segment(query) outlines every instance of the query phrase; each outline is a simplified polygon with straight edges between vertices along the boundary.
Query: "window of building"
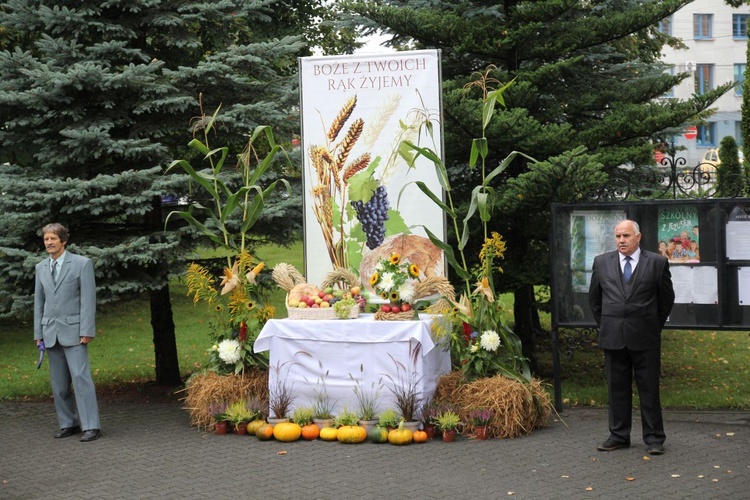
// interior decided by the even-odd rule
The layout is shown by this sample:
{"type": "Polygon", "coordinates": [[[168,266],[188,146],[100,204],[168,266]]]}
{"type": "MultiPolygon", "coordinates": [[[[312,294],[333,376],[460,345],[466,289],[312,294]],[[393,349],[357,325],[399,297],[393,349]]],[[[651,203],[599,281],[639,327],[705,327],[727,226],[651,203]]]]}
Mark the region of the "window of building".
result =
{"type": "Polygon", "coordinates": [[[712,28],[713,14],[693,14],[694,34],[694,39],[708,39],[712,38],[712,28]]]}
{"type": "Polygon", "coordinates": [[[704,125],[697,125],[697,137],[696,141],[698,146],[705,146],[712,147],[716,146],[715,140],[716,132],[716,122],[711,122],[704,125]]]}
{"type": "MultiPolygon", "coordinates": [[[[666,92],[660,97],[664,98],[670,98],[675,97],[675,87],[673,86],[666,92]]],[[[666,73],[672,76],[674,76],[675,71],[674,67],[667,69],[666,73]]]]}
{"type": "Polygon", "coordinates": [[[713,89],[713,71],[714,65],[710,64],[697,64],[695,74],[695,94],[704,94],[713,89]]]}
{"type": "Polygon", "coordinates": [[[746,63],[740,64],[734,64],[734,80],[737,84],[734,88],[735,95],[739,96],[743,95],[743,84],[745,77],[746,63]]]}
{"type": "Polygon", "coordinates": [[[658,28],[659,32],[663,33],[663,34],[671,36],[672,34],[672,17],[671,15],[659,21],[658,28]]]}
{"type": "Polygon", "coordinates": [[[733,32],[733,39],[748,39],[748,32],[747,27],[748,23],[748,19],[750,19],[750,14],[732,14],[733,32]]]}

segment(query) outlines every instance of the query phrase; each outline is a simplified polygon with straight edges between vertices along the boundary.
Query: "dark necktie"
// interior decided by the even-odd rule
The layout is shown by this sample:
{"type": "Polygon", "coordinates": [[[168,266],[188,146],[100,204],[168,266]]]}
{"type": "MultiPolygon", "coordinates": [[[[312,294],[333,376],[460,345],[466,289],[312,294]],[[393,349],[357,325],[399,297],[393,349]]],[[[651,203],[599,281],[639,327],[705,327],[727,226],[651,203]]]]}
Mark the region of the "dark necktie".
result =
{"type": "Polygon", "coordinates": [[[54,260],[52,261],[51,274],[52,280],[54,284],[56,284],[57,274],[57,262],[58,261],[54,260]]]}
{"type": "Polygon", "coordinates": [[[624,268],[624,278],[625,282],[629,281],[630,278],[632,274],[631,257],[626,255],[625,260],[626,260],[624,268]]]}

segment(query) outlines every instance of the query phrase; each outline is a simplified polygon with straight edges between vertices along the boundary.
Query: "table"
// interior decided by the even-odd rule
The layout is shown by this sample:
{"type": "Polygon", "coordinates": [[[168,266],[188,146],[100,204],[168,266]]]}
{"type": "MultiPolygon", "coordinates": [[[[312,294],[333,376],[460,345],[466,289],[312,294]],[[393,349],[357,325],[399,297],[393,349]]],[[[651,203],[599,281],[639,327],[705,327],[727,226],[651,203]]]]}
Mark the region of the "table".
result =
{"type": "Polygon", "coordinates": [[[254,343],[254,352],[270,351],[269,370],[269,387],[274,387],[279,377],[284,377],[293,389],[296,396],[291,408],[314,405],[313,391],[324,377],[326,389],[334,403],[334,414],[346,409],[357,412],[358,406],[354,388],[358,382],[363,390],[370,391],[382,384],[380,409],[391,408],[396,409],[390,387],[405,379],[415,381],[423,398],[430,399],[435,391],[438,378],[451,370],[448,346],[436,345],[431,335],[431,324],[440,318],[426,316],[414,321],[377,321],[372,314],[363,314],[357,319],[308,320],[272,319],[267,322],[254,343]]]}

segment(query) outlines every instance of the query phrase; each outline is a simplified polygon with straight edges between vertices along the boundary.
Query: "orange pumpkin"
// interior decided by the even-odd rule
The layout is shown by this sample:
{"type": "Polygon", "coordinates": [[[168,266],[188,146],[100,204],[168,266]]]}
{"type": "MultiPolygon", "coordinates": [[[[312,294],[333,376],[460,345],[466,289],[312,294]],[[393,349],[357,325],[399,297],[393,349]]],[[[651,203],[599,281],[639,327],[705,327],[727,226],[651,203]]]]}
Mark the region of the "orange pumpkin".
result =
{"type": "Polygon", "coordinates": [[[298,440],[301,434],[301,429],[298,424],[291,422],[284,422],[275,425],[273,428],[273,435],[276,440],[283,442],[292,442],[298,440]]]}
{"type": "Polygon", "coordinates": [[[301,432],[301,437],[305,440],[314,440],[318,438],[320,433],[320,430],[317,425],[313,424],[309,424],[302,427],[301,432]]]}
{"type": "Polygon", "coordinates": [[[428,437],[426,432],[422,430],[417,430],[412,433],[412,439],[414,443],[424,443],[427,441],[428,437]]]}
{"type": "Polygon", "coordinates": [[[247,434],[251,436],[256,436],[256,432],[258,428],[266,424],[267,423],[263,420],[257,419],[248,423],[247,430],[247,434]]]}
{"type": "Polygon", "coordinates": [[[338,429],[333,427],[328,427],[320,430],[319,436],[321,440],[326,441],[337,441],[338,435],[338,429]]]}
{"type": "Polygon", "coordinates": [[[273,426],[269,424],[264,424],[259,426],[256,431],[256,435],[260,441],[265,441],[273,439],[273,426]]]}

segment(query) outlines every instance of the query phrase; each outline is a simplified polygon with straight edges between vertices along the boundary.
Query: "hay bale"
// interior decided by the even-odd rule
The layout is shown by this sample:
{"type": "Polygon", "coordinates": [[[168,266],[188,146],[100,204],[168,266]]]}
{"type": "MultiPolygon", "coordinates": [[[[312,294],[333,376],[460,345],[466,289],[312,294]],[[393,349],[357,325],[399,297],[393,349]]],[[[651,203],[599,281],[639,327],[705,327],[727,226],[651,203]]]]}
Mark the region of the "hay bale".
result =
{"type": "Polygon", "coordinates": [[[488,426],[489,437],[505,438],[514,437],[528,434],[535,429],[546,425],[552,410],[552,405],[549,395],[539,380],[534,379],[529,383],[522,383],[501,375],[466,382],[461,372],[453,372],[440,378],[434,398],[438,403],[452,404],[458,407],[463,422],[468,422],[471,409],[486,408],[494,410],[494,414],[488,426]]]}
{"type": "Polygon", "coordinates": [[[213,429],[215,422],[208,409],[212,404],[221,403],[230,404],[237,401],[248,401],[254,398],[258,399],[264,408],[268,406],[268,371],[258,369],[248,371],[241,375],[222,375],[208,371],[195,374],[188,381],[184,390],[186,394],[183,408],[189,411],[191,425],[208,430],[213,429]]]}

